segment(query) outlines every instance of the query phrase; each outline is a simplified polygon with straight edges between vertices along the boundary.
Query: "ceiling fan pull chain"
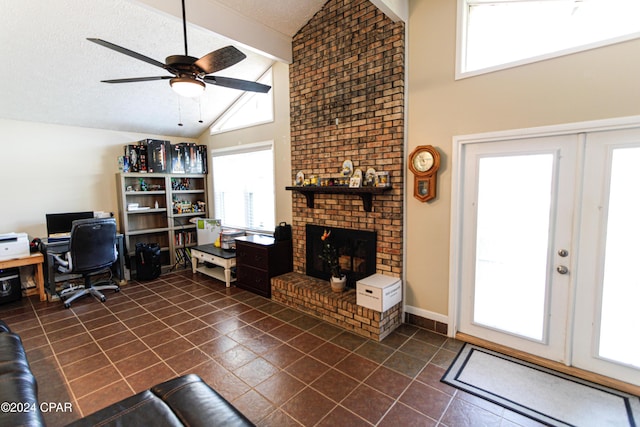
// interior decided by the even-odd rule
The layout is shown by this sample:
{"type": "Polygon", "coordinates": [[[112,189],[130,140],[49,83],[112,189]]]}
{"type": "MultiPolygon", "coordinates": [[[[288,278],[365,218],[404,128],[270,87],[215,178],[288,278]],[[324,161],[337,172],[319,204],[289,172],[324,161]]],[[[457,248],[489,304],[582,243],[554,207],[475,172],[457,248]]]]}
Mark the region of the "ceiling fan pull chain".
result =
{"type": "Polygon", "coordinates": [[[179,121],[178,126],[182,127],[183,125],[181,115],[181,107],[180,96],[178,96],[178,105],[179,121]]]}

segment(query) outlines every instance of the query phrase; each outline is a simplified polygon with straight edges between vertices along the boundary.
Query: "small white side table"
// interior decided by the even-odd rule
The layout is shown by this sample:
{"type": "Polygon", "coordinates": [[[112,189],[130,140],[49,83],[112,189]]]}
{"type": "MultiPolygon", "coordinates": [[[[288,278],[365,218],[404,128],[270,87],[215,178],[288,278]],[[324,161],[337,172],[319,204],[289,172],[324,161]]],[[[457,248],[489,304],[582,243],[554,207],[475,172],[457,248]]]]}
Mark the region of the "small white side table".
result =
{"type": "Polygon", "coordinates": [[[225,282],[226,287],[230,287],[231,283],[237,279],[231,277],[231,268],[236,266],[236,256],[235,251],[227,251],[216,247],[212,244],[198,246],[191,248],[192,270],[193,273],[199,272],[225,282]],[[203,264],[198,267],[198,261],[211,263],[215,266],[221,267],[223,271],[219,268],[213,267],[208,267],[203,264]]]}

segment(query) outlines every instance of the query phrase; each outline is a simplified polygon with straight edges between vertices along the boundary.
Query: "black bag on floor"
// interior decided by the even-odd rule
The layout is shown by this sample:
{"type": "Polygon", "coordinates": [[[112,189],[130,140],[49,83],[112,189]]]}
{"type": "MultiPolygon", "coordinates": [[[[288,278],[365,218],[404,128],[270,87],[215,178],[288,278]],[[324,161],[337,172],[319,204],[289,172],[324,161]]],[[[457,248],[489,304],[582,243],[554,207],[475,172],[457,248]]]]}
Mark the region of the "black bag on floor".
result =
{"type": "Polygon", "coordinates": [[[152,280],[160,276],[161,270],[161,253],[159,245],[156,243],[137,243],[135,251],[136,263],[136,276],[137,280],[152,280]]]}
{"type": "Polygon", "coordinates": [[[282,222],[275,228],[274,237],[276,241],[292,240],[292,229],[291,225],[286,223],[287,222],[282,222]]]}

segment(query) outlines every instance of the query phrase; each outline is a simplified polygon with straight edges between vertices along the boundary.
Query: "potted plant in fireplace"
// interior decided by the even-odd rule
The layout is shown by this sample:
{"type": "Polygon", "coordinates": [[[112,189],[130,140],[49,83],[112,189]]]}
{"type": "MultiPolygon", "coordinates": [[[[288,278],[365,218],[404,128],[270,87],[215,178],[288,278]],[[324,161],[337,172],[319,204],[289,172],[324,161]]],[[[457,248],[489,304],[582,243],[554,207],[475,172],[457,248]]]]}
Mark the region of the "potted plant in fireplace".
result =
{"type": "Polygon", "coordinates": [[[321,253],[319,256],[323,261],[331,273],[330,282],[332,291],[337,292],[343,292],[346,284],[346,275],[342,274],[339,262],[339,255],[337,249],[331,240],[331,231],[325,230],[321,238],[323,244],[321,253]]]}

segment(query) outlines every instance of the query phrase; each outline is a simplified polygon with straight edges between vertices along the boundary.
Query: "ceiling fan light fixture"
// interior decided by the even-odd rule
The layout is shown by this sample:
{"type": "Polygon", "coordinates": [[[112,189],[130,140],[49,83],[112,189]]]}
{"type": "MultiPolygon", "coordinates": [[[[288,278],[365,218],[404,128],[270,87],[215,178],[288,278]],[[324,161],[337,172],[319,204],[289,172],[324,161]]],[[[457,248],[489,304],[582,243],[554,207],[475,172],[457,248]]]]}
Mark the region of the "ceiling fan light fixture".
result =
{"type": "Polygon", "coordinates": [[[177,77],[170,80],[170,84],[172,88],[175,92],[181,96],[186,97],[192,98],[199,97],[204,92],[206,84],[196,79],[185,77],[177,77]]]}

